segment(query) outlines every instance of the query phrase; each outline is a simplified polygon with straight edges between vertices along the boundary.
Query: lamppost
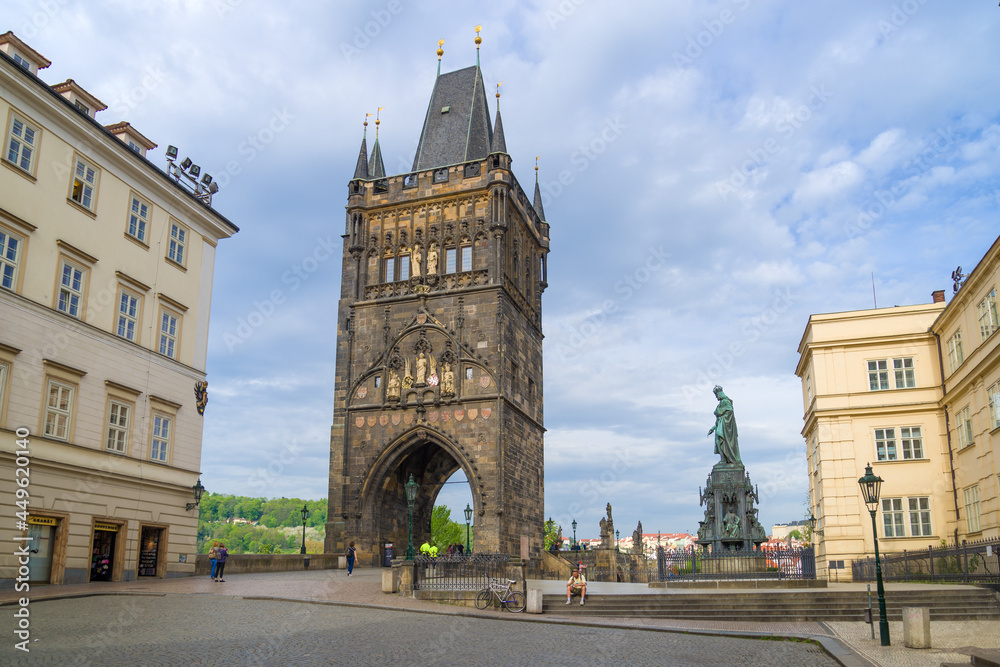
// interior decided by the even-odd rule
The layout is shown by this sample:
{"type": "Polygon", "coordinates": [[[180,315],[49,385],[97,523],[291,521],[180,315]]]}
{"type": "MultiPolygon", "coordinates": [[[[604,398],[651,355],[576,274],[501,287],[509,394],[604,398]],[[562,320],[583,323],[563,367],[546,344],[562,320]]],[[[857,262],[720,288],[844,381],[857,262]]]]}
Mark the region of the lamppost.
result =
{"type": "Polygon", "coordinates": [[[577,526],[578,524],[576,520],[574,519],[571,524],[573,529],[573,546],[577,546],[576,532],[577,526]]]}
{"type": "Polygon", "coordinates": [[[866,467],[866,474],[858,480],[864,500],[870,512],[872,521],[875,555],[877,586],[879,609],[879,625],[881,642],[881,646],[890,646],[889,627],[886,612],[882,574],[879,554],[876,521],[876,512],[879,501],[880,487],[883,481],[880,477],[874,475],[870,463],[866,467]]]}
{"type": "Polygon", "coordinates": [[[616,530],[615,532],[616,538],[616,545],[615,543],[616,548],[616,552],[619,551],[620,530],[616,530]]]}
{"type": "Polygon", "coordinates": [[[469,533],[470,527],[473,511],[470,505],[467,502],[467,507],[465,508],[464,513],[466,520],[467,531],[466,550],[466,554],[471,554],[469,533]]]}
{"type": "Polygon", "coordinates": [[[191,487],[194,494],[195,502],[186,504],[186,510],[189,511],[199,506],[201,497],[206,489],[201,483],[200,478],[199,478],[195,486],[191,487]]]}
{"type": "Polygon", "coordinates": [[[415,552],[413,544],[413,509],[419,485],[414,480],[412,472],[409,480],[404,486],[409,513],[409,527],[408,546],[405,555],[405,560],[412,561],[415,557],[415,552]]]}
{"type": "Polygon", "coordinates": [[[305,523],[309,513],[305,503],[301,511],[303,527],[303,535],[301,548],[300,552],[301,556],[306,554],[305,536],[306,528],[305,523]]]}

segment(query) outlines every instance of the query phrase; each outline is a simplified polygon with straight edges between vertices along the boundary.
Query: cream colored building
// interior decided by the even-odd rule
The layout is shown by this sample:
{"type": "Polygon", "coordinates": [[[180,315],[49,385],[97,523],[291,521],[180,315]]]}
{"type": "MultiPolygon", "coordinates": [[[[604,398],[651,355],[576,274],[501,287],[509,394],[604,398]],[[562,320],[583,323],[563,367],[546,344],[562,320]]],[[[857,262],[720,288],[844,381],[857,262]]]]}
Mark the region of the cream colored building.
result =
{"type": "Polygon", "coordinates": [[[871,519],[857,483],[868,463],[884,481],[876,519],[882,552],[918,551],[945,541],[951,544],[1000,536],[1000,472],[993,454],[995,441],[1000,435],[1000,336],[993,335],[1000,327],[995,290],[1000,278],[1000,238],[946,305],[943,291],[935,292],[931,304],[816,315],[811,316],[799,346],[800,359],[796,371],[802,382],[811,510],[817,521],[817,569],[831,579],[851,579],[851,560],[874,554],[871,519]]]}
{"type": "Polygon", "coordinates": [[[198,510],[186,510],[199,476],[203,422],[196,405],[195,384],[204,380],[216,244],[239,229],[144,157],[155,145],[127,123],[104,126],[96,119],[105,106],[72,79],[50,87],[37,76],[50,62],[9,32],[0,36],[0,117],[4,134],[0,164],[0,471],[0,542],[15,546],[0,551],[0,581],[7,587],[25,583],[69,583],[193,574],[198,510]],[[14,555],[20,544],[27,545],[30,557],[14,555]]]}

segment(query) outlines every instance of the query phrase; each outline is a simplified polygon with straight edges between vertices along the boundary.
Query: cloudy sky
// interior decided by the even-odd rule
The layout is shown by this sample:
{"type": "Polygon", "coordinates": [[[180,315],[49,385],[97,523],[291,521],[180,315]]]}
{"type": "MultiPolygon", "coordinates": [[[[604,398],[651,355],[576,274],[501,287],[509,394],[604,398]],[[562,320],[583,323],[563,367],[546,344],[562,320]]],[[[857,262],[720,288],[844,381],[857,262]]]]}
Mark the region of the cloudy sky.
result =
{"type": "MultiPolygon", "coordinates": [[[[608,3],[595,0],[471,3],[400,0],[331,3],[251,0],[6,0],[4,25],[54,63],[40,75],[51,85],[71,77],[110,106],[97,117],[105,124],[126,120],[159,144],[150,159],[163,166],[166,145],[175,144],[223,184],[214,206],[243,230],[218,246],[209,358],[210,402],[206,414],[202,480],[210,491],[249,495],[325,498],[333,398],[335,319],[347,185],[355,164],[365,114],[383,106],[380,139],[389,173],[408,172],[435,76],[437,39],[445,39],[444,72],[475,63],[474,25],[483,24],[482,65],[488,87],[502,80],[505,133],[517,177],[528,188],[537,154],[550,231],[549,286],[544,298],[546,432],[546,512],[565,526],[577,518],[580,537],[595,537],[607,501],[624,535],[641,519],[645,532],[691,532],[701,516],[696,495],[712,465],[713,384],[721,383],[734,401],[743,460],[760,491],[764,525],[802,518],[807,488],[796,348],[810,313],[928,302],[959,264],[971,269],[996,237],[1000,197],[999,10],[994,2],[729,0],[608,3]]],[[[456,510],[471,499],[467,485],[455,483],[441,497],[456,510]]]]}

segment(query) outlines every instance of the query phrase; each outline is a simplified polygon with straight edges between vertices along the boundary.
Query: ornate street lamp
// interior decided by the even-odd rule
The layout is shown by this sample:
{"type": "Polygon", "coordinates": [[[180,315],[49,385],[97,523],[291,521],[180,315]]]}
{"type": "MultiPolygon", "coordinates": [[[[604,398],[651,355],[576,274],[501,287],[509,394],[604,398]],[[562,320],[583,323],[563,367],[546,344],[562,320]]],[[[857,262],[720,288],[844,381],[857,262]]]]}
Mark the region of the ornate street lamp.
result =
{"type": "Polygon", "coordinates": [[[413,509],[419,485],[414,480],[412,472],[409,479],[404,486],[409,513],[409,527],[408,546],[405,555],[405,560],[412,561],[415,557],[415,552],[413,544],[413,509]]]}
{"type": "Polygon", "coordinates": [[[307,507],[305,503],[301,511],[303,528],[303,534],[302,543],[301,547],[300,554],[305,555],[306,553],[305,537],[306,529],[306,520],[309,514],[307,507]]]}
{"type": "Polygon", "coordinates": [[[878,598],[879,606],[879,623],[881,642],[881,646],[890,646],[889,627],[886,612],[882,574],[878,546],[876,519],[876,511],[878,507],[880,489],[883,479],[874,475],[870,463],[866,467],[866,474],[858,480],[864,500],[870,512],[872,520],[875,556],[878,598]]]}
{"type": "Polygon", "coordinates": [[[574,519],[571,524],[573,529],[573,546],[577,546],[576,532],[577,526],[578,524],[576,520],[574,519]]]}
{"type": "Polygon", "coordinates": [[[470,505],[467,502],[467,507],[465,508],[464,513],[466,521],[467,531],[466,554],[471,554],[469,533],[470,527],[473,511],[470,505]]]}
{"type": "Polygon", "coordinates": [[[616,538],[616,542],[615,547],[616,545],[616,551],[619,551],[620,530],[616,530],[615,532],[616,538]]]}
{"type": "Polygon", "coordinates": [[[196,484],[192,489],[194,494],[195,502],[186,504],[186,510],[189,511],[197,507],[204,492],[206,490],[201,483],[200,478],[199,478],[196,484]]]}

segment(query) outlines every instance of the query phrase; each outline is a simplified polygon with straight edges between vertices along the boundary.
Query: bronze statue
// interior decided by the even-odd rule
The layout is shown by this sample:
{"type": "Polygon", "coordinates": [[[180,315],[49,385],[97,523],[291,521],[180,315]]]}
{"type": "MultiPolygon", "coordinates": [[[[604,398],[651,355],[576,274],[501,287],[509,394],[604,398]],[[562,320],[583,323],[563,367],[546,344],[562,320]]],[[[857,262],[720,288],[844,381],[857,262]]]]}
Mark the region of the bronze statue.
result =
{"type": "Polygon", "coordinates": [[[715,453],[722,457],[721,462],[727,464],[741,464],[738,442],[738,433],[731,399],[724,393],[722,387],[717,385],[713,390],[719,402],[714,412],[717,419],[715,425],[708,432],[708,436],[715,432],[715,453]]]}

